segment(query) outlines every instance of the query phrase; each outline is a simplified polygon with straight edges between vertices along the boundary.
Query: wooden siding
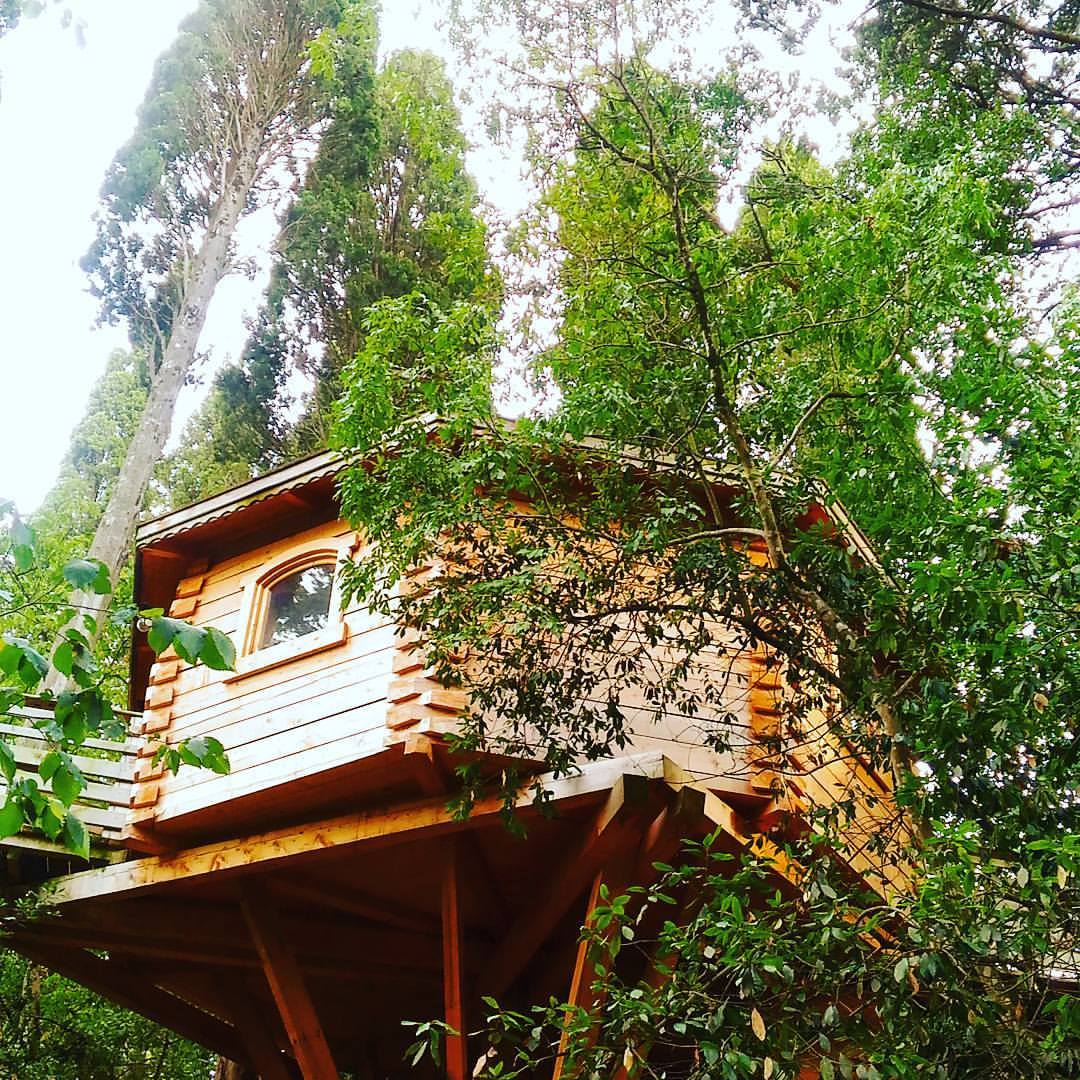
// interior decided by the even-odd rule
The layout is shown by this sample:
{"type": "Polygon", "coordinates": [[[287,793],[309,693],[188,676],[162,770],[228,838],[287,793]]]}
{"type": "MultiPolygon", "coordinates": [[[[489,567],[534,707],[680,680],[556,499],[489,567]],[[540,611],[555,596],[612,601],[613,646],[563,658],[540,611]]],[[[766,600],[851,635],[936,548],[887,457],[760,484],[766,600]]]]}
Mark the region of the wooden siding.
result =
{"type": "MultiPolygon", "coordinates": [[[[378,751],[384,744],[386,700],[394,643],[394,625],[354,604],[344,612],[345,638],[315,653],[239,676],[188,665],[169,653],[160,658],[151,671],[143,730],[147,737],[138,770],[128,833],[135,847],[150,829],[238,798],[306,778],[378,751]],[[184,767],[174,776],[153,765],[152,756],[159,739],[171,744],[200,735],[212,735],[224,744],[232,768],[226,777],[203,769],[184,767]]],[[[334,522],[205,567],[182,580],[169,613],[202,626],[212,625],[239,638],[245,587],[261,572],[305,544],[320,542],[348,551],[356,534],[342,522],[334,522]]]]}
{"type": "MultiPolygon", "coordinates": [[[[314,653],[298,642],[296,657],[241,674],[213,672],[166,654],[151,669],[143,728],[146,738],[136,773],[126,835],[131,847],[157,851],[165,838],[191,822],[213,820],[220,831],[230,832],[232,808],[258,799],[264,813],[303,815],[331,790],[348,790],[349,770],[403,742],[429,736],[437,740],[454,731],[467,702],[463,691],[439,684],[412,635],[355,604],[343,613],[345,632],[314,653]],[[232,769],[228,777],[191,767],[169,776],[151,760],[159,739],[171,743],[209,734],[223,742],[232,769]]],[[[718,701],[691,716],[672,710],[657,712],[636,687],[622,687],[618,701],[634,735],[625,754],[659,753],[680,769],[689,782],[721,793],[765,828],[804,816],[809,808],[851,799],[856,807],[845,829],[849,865],[861,874],[904,883],[905,870],[882,872],[872,841],[898,823],[887,780],[873,772],[846,747],[821,734],[828,726],[821,715],[803,721],[810,737],[793,729],[786,716],[783,668],[763,650],[750,648],[727,628],[717,624],[715,646],[702,653],[684,685],[691,692],[708,684],[723,687],[718,701]],[[718,734],[726,746],[717,752],[708,745],[718,734]]],[[[244,592],[266,571],[306,547],[333,548],[362,558],[358,538],[344,522],[333,522],[213,563],[196,566],[180,581],[169,613],[202,626],[213,625],[243,641],[250,600],[244,592]]],[[[640,661],[661,669],[675,658],[660,647],[640,653],[640,661]]],[[[618,686],[619,646],[598,661],[612,670],[611,686],[618,686]]],[[[403,588],[423,586],[430,568],[418,568],[403,588]]],[[[378,776],[364,782],[378,788],[378,776]]]]}

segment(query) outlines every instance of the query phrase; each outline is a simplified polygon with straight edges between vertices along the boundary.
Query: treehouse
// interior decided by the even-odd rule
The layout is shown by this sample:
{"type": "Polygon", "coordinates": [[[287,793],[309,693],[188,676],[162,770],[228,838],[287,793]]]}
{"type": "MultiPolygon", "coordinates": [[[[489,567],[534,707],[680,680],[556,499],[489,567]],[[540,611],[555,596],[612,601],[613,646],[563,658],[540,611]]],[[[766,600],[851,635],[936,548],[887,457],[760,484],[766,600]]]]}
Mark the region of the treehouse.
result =
{"type": "MultiPolygon", "coordinates": [[[[109,820],[95,851],[99,865],[49,881],[46,911],[11,927],[11,947],[271,1079],[398,1075],[409,1037],[402,1020],[441,1017],[458,1033],[477,1021],[482,995],[521,1005],[557,994],[588,1005],[590,988],[577,933],[603,881],[614,887],[649,881],[655,862],[675,858],[684,839],[716,833],[732,852],[765,839],[781,815],[798,816],[800,796],[827,800],[856,787],[870,794],[838,857],[880,889],[903,887],[902,868],[881,869],[865,843],[891,815],[888,781],[843,747],[822,742],[781,763],[789,781],[780,792],[767,737],[776,728],[785,690],[782,671],[760,651],[730,656],[737,669],[719,713],[741,733],[722,754],[711,749],[685,716],[642,719],[621,755],[546,781],[552,800],[541,814],[526,786],[516,801],[526,836],[505,828],[500,796],[481,799],[464,819],[450,808],[458,762],[447,741],[467,703],[464,692],[438,683],[414,637],[359,602],[343,602],[339,566],[367,556],[365,538],[341,518],[334,492],[341,459],[325,452],[144,524],[137,537],[137,603],[230,634],[238,650],[235,671],[218,673],[166,653],[157,659],[137,632],[131,662],[132,741],[93,793],[104,798],[109,820]],[[232,768],[226,775],[187,766],[174,775],[155,762],[155,748],[202,736],[221,740],[232,768]]],[[[467,1037],[450,1036],[444,1065],[450,1080],[466,1080],[475,1065],[467,1037]]],[[[792,873],[776,851],[777,875],[792,873]]]]}

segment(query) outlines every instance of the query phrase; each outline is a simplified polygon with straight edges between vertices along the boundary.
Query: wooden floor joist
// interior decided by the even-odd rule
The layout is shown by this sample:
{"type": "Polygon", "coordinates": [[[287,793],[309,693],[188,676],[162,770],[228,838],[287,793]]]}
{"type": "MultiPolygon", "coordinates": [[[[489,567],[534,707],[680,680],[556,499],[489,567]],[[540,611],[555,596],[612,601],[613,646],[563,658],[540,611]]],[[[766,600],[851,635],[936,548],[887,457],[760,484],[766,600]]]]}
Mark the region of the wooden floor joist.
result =
{"type": "Polygon", "coordinates": [[[296,959],[286,939],[274,908],[252,889],[244,889],[241,894],[241,906],[253,940],[261,960],[264,972],[304,1080],[338,1080],[338,1072],[296,959]]]}
{"type": "Polygon", "coordinates": [[[441,934],[440,922],[426,913],[395,903],[391,906],[386,900],[362,894],[354,888],[346,888],[335,883],[331,886],[315,886],[284,878],[275,878],[271,886],[272,890],[286,899],[297,900],[319,908],[329,908],[371,924],[385,926],[415,934],[437,937],[441,934]]]}

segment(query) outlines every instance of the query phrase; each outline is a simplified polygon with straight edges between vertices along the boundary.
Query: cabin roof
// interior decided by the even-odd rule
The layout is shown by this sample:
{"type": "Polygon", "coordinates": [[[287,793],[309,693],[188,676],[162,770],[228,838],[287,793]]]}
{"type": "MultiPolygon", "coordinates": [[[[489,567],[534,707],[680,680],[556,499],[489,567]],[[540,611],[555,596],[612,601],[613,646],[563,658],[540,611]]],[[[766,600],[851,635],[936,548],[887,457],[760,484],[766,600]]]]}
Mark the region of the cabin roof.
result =
{"type": "Polygon", "coordinates": [[[225,517],[240,513],[266,500],[334,477],[344,465],[344,458],[335,451],[321,451],[208,497],[144,522],[137,528],[136,545],[140,547],[159,543],[172,537],[204,527],[225,517]]]}

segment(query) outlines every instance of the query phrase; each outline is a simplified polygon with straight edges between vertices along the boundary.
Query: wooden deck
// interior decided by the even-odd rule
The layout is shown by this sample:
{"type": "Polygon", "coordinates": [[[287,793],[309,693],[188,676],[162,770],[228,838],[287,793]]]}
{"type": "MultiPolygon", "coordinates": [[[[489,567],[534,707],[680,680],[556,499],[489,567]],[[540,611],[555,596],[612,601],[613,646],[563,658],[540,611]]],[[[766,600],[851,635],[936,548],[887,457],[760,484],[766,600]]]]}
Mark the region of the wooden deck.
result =
{"type": "MultiPolygon", "coordinates": [[[[526,791],[517,802],[528,836],[517,838],[503,826],[501,798],[484,799],[465,820],[452,814],[438,757],[418,756],[412,790],[371,809],[71,875],[54,881],[47,895],[51,914],[12,929],[11,947],[272,1078],[294,1076],[332,1080],[342,1070],[403,1075],[404,1018],[454,1017],[464,1031],[477,1018],[482,994],[518,1004],[566,994],[575,963],[577,931],[596,883],[617,865],[631,868],[629,882],[647,882],[654,861],[672,858],[682,838],[719,830],[732,851],[750,842],[750,829],[728,804],[701,788],[661,754],[649,753],[590,765],[574,778],[548,779],[554,813],[538,813],[526,791]]],[[[448,1075],[465,1080],[472,1065],[464,1040],[449,1049],[458,1056],[448,1075]]],[[[408,758],[404,743],[392,752],[408,758]]]]}

